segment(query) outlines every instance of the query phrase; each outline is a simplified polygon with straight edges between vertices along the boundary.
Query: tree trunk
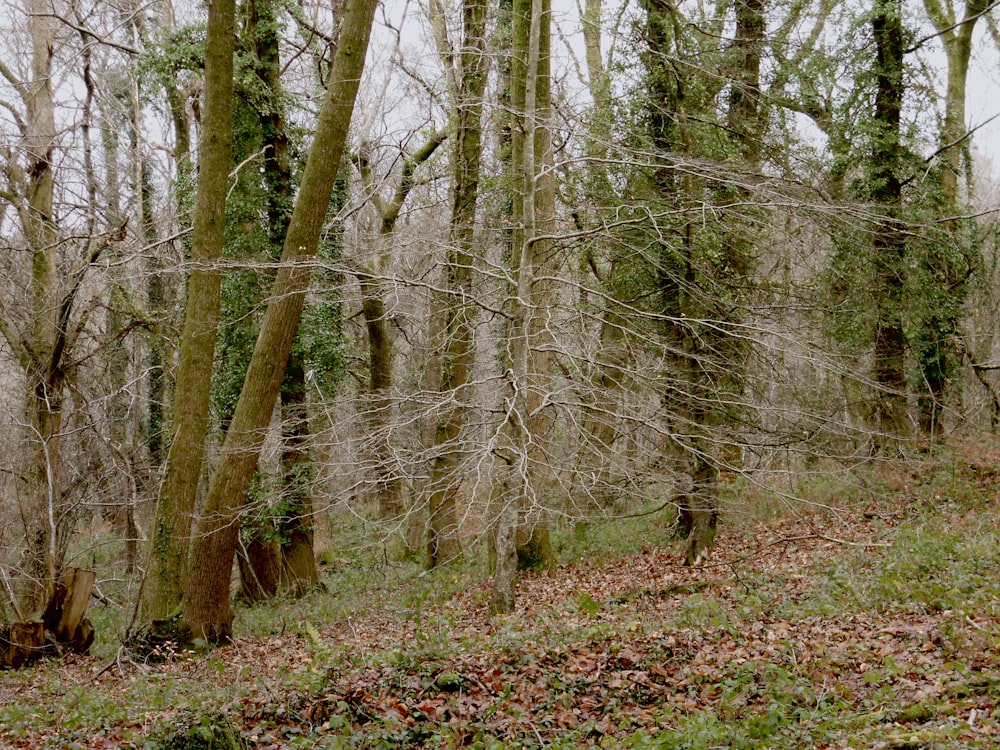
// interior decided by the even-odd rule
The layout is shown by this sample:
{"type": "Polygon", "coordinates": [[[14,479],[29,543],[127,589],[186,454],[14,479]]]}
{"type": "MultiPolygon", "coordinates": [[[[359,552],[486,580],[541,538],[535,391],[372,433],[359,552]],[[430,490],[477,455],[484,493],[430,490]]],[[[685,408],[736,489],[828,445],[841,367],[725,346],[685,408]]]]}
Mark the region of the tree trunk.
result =
{"type": "Polygon", "coordinates": [[[404,486],[392,434],[395,405],[392,393],[393,379],[392,338],[389,331],[385,300],[385,274],[389,272],[397,222],[403,206],[413,187],[415,170],[431,158],[448,136],[447,129],[433,132],[423,146],[404,158],[401,177],[393,195],[387,203],[383,201],[373,180],[367,158],[359,155],[357,161],[366,189],[379,213],[377,233],[373,243],[374,249],[358,274],[369,352],[369,386],[365,416],[367,431],[368,451],[372,459],[372,495],[381,518],[401,522],[407,510],[404,494],[404,486]]]}
{"type": "Polygon", "coordinates": [[[548,0],[515,0],[512,7],[513,49],[511,60],[511,104],[515,122],[512,134],[512,195],[514,226],[512,233],[512,274],[517,284],[510,308],[506,356],[508,389],[497,447],[499,479],[495,480],[491,501],[495,569],[490,608],[493,613],[510,612],[514,605],[514,572],[519,566],[547,567],[553,558],[547,528],[544,490],[549,471],[544,438],[552,420],[550,410],[542,407],[549,390],[548,334],[548,283],[538,278],[553,261],[553,243],[548,239],[554,227],[554,186],[551,167],[549,49],[551,8],[548,0]]]}
{"type": "Polygon", "coordinates": [[[63,511],[60,507],[62,404],[65,384],[62,359],[67,321],[63,319],[57,263],[59,244],[53,213],[54,186],[53,157],[56,130],[52,85],[52,64],[56,34],[48,6],[43,0],[28,0],[29,28],[31,39],[31,80],[22,86],[27,113],[24,136],[27,155],[26,208],[22,212],[22,228],[32,252],[32,324],[30,339],[19,347],[28,385],[27,405],[28,425],[26,466],[23,473],[25,484],[21,513],[25,525],[26,551],[17,580],[17,605],[20,620],[39,618],[51,596],[58,563],[57,520],[63,511]]]}
{"type": "Polygon", "coordinates": [[[905,371],[906,341],[902,320],[906,254],[905,230],[901,223],[902,187],[899,176],[901,154],[901,113],[904,92],[902,7],[899,0],[886,0],[877,3],[872,21],[876,48],[876,91],[874,121],[874,142],[869,179],[870,197],[882,217],[873,227],[873,246],[876,266],[877,310],[874,349],[874,378],[879,389],[875,411],[876,447],[883,452],[890,452],[896,442],[908,434],[906,375],[905,371]]]}
{"type": "Polygon", "coordinates": [[[46,629],[51,632],[57,642],[69,648],[76,653],[87,653],[94,639],[94,630],[85,617],[96,576],[93,571],[74,568],[69,568],[64,571],[54,589],[53,595],[49,602],[43,619],[46,629]]]}
{"type": "Polygon", "coordinates": [[[383,286],[379,278],[362,273],[359,279],[362,298],[362,311],[365,320],[369,351],[369,391],[367,395],[365,415],[367,447],[373,462],[372,493],[380,518],[395,522],[401,519],[405,511],[402,482],[396,463],[396,454],[392,440],[392,418],[394,407],[392,395],[392,340],[387,325],[383,286]]]}
{"type": "MultiPolygon", "coordinates": [[[[252,540],[246,560],[241,560],[241,578],[267,583],[250,589],[244,584],[244,594],[264,598],[283,592],[299,595],[319,582],[312,545],[312,461],[308,450],[309,428],[304,343],[300,336],[290,355],[281,389],[281,496],[276,507],[281,512],[276,520],[270,513],[246,527],[252,540]],[[270,542],[277,531],[277,542],[270,542]]],[[[291,160],[291,145],[285,119],[285,105],[280,78],[279,29],[275,3],[270,0],[250,0],[241,7],[245,23],[240,44],[249,54],[245,55],[256,81],[236,91],[242,105],[257,122],[244,128],[233,159],[239,163],[258,150],[263,151],[262,196],[255,180],[241,187],[260,197],[266,208],[267,222],[260,222],[258,209],[231,213],[229,223],[241,223],[266,238],[265,259],[272,263],[278,260],[290,220],[295,183],[291,160]]],[[[262,301],[252,280],[250,298],[234,302],[237,309],[228,313],[244,320],[244,326],[252,331],[251,310],[262,301]]],[[[236,350],[242,364],[249,352],[243,335],[224,339],[226,346],[236,350]]],[[[250,277],[270,278],[264,272],[252,269],[239,272],[250,277]]],[[[222,419],[227,423],[231,418],[228,398],[222,419]]],[[[246,374],[237,370],[238,377],[246,374]]]]}
{"type": "Polygon", "coordinates": [[[474,234],[480,172],[482,128],[482,101],[487,75],[485,0],[464,0],[463,5],[463,42],[458,62],[461,73],[457,85],[455,110],[454,189],[444,287],[446,296],[436,303],[441,316],[444,355],[436,362],[440,369],[438,389],[447,402],[436,424],[428,503],[427,566],[431,567],[453,560],[461,554],[458,527],[459,510],[457,505],[463,452],[461,433],[467,417],[471,369],[474,358],[473,275],[476,258],[474,251],[474,234]]]}
{"type": "MultiPolygon", "coordinates": [[[[923,299],[923,306],[931,308],[921,321],[916,336],[916,355],[922,375],[923,387],[918,399],[919,426],[924,435],[933,438],[941,434],[945,392],[948,384],[958,371],[962,353],[958,330],[958,315],[968,290],[965,282],[971,275],[975,242],[963,234],[956,220],[950,218],[941,225],[946,237],[928,250],[924,264],[927,276],[937,287],[923,299]],[[956,258],[956,248],[963,257],[956,258]]],[[[964,16],[959,24],[949,4],[947,10],[936,0],[924,0],[924,6],[944,45],[948,64],[944,121],[939,137],[939,148],[943,164],[940,169],[941,209],[947,217],[964,214],[959,191],[959,176],[965,174],[970,160],[966,121],[966,91],[974,28],[988,6],[987,0],[965,0],[964,16]]]]}
{"type": "Polygon", "coordinates": [[[759,161],[763,121],[760,99],[760,72],[763,40],[766,29],[764,14],[766,0],[741,0],[735,3],[736,33],[728,53],[732,61],[732,74],[727,122],[731,137],[735,140],[743,159],[747,164],[756,166],[759,161]]]}
{"type": "MultiPolygon", "coordinates": [[[[667,453],[690,479],[691,487],[677,496],[679,530],[687,539],[685,565],[701,564],[710,556],[719,517],[718,496],[719,430],[742,390],[745,339],[739,331],[742,290],[747,289],[754,244],[744,238],[739,216],[732,210],[714,209],[714,227],[705,227],[703,210],[706,193],[719,205],[749,206],[750,191],[697,176],[690,170],[676,170],[675,153],[697,155],[708,146],[692,133],[702,119],[705,98],[688,94],[703,82],[689,77],[683,40],[686,21],[669,1],[644,0],[648,49],[646,79],[650,98],[648,128],[658,158],[651,177],[661,205],[684,211],[677,225],[660,231],[670,238],[660,243],[656,268],[666,365],[663,403],[671,421],[667,453]]],[[[760,108],[760,70],[764,23],[764,0],[749,0],[735,5],[735,36],[729,47],[717,50],[727,61],[729,91],[726,127],[731,139],[722,145],[738,154],[746,168],[757,170],[764,118],[760,108]]]]}
{"type": "Polygon", "coordinates": [[[523,175],[527,214],[524,251],[531,267],[529,274],[527,324],[527,391],[525,395],[525,408],[529,418],[529,480],[521,500],[522,517],[518,533],[518,565],[520,569],[541,569],[553,567],[555,562],[549,534],[547,489],[551,486],[551,464],[546,436],[550,435],[554,424],[554,407],[544,407],[552,391],[552,366],[553,334],[549,315],[552,296],[553,279],[557,273],[556,248],[553,238],[556,231],[556,191],[551,129],[553,117],[551,83],[551,0],[543,0],[539,8],[536,1],[531,5],[525,104],[525,118],[528,123],[523,165],[523,175]]]}
{"type": "MultiPolygon", "coordinates": [[[[579,474],[583,499],[572,498],[569,512],[581,520],[610,508],[616,499],[614,480],[614,446],[618,438],[618,404],[624,385],[624,369],[627,358],[625,342],[626,321],[623,317],[624,309],[615,300],[621,297],[623,277],[632,272],[632,264],[611,251],[611,258],[601,258],[601,242],[596,242],[597,248],[586,248],[584,260],[604,291],[593,373],[581,395],[584,413],[579,474]],[[606,261],[606,272],[601,269],[606,261]]],[[[593,102],[593,114],[588,125],[587,152],[593,162],[586,167],[585,193],[590,211],[596,216],[580,215],[576,220],[583,229],[597,229],[606,215],[620,204],[607,167],[614,114],[609,75],[605,69],[601,48],[603,0],[587,0],[582,24],[585,47],[589,89],[593,102]]],[[[576,529],[581,532],[586,525],[580,524],[576,529]]]]}
{"type": "Polygon", "coordinates": [[[377,0],[353,0],[346,5],[342,28],[331,70],[326,97],[318,118],[315,134],[284,244],[281,261],[251,361],[209,489],[201,522],[192,550],[191,565],[201,575],[189,578],[182,604],[182,623],[192,636],[214,642],[230,637],[232,621],[229,585],[238,532],[236,522],[248,490],[280,387],[302,310],[310,275],[308,262],[316,253],[340,163],[363,67],[377,0]]]}
{"type": "Polygon", "coordinates": [[[278,541],[265,539],[256,535],[240,546],[237,555],[241,586],[239,598],[250,603],[265,601],[278,595],[282,574],[281,549],[278,541]]]}
{"type": "Polygon", "coordinates": [[[7,668],[18,669],[39,659],[44,653],[44,625],[39,619],[27,622],[0,623],[0,668],[7,668]]]}
{"type": "Polygon", "coordinates": [[[309,453],[309,435],[308,404],[304,364],[301,357],[293,353],[288,364],[281,393],[283,441],[282,461],[284,498],[287,511],[280,524],[281,538],[281,578],[282,590],[296,597],[318,586],[319,578],[313,548],[313,519],[314,509],[312,495],[314,484],[313,462],[309,453]]]}
{"type": "MultiPolygon", "coordinates": [[[[221,271],[213,266],[222,255],[225,227],[225,211],[232,141],[233,60],[235,41],[235,0],[210,0],[205,63],[205,99],[202,134],[199,151],[198,184],[191,255],[194,266],[187,284],[187,301],[175,390],[172,437],[168,453],[166,475],[154,516],[143,596],[144,615],[150,621],[165,619],[175,613],[185,588],[192,519],[202,469],[211,394],[211,379],[220,306],[221,271]]],[[[197,580],[208,571],[199,570],[197,580]]]]}

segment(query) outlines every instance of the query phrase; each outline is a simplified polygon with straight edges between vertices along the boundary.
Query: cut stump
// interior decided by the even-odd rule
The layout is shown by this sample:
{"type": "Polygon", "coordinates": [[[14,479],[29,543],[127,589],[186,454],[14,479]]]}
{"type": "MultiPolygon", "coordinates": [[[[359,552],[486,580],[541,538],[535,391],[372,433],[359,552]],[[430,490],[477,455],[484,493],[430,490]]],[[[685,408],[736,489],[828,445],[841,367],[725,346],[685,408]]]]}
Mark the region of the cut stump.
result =
{"type": "Polygon", "coordinates": [[[96,577],[93,571],[76,568],[67,568],[57,582],[43,619],[46,630],[50,632],[57,643],[76,653],[84,654],[88,651],[94,639],[94,629],[85,616],[86,610],[96,577]]]}
{"type": "Polygon", "coordinates": [[[85,615],[95,580],[95,572],[76,568],[67,568],[55,585],[44,615],[40,621],[0,623],[0,668],[18,669],[48,654],[71,652],[81,654],[87,653],[94,640],[95,633],[93,627],[85,615]]]}

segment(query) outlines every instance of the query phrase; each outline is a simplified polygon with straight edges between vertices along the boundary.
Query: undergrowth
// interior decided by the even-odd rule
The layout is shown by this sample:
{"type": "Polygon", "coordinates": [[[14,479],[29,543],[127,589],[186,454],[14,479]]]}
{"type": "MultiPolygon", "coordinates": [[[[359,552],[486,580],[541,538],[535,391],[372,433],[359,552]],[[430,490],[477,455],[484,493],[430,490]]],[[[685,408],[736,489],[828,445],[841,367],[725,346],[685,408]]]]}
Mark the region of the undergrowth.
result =
{"type": "Polygon", "coordinates": [[[177,654],[165,664],[143,664],[117,648],[128,608],[103,605],[103,641],[93,658],[74,657],[0,677],[0,742],[17,747],[165,747],[188,731],[207,736],[218,727],[234,726],[233,746],[269,748],[524,747],[741,748],[866,747],[986,748],[1000,745],[1000,516],[995,480],[998,468],[987,455],[956,452],[892,470],[881,469],[853,482],[813,476],[779,494],[737,479],[726,485],[727,520],[713,562],[695,571],[678,565],[680,546],[667,511],[555,530],[559,570],[524,575],[519,585],[519,611],[507,617],[487,618],[488,582],[482,552],[471,549],[463,563],[428,572],[384,545],[357,520],[341,556],[329,558],[323,572],[324,589],[297,599],[237,608],[237,642],[207,654],[177,654]],[[808,494],[813,502],[795,506],[795,494],[808,494]]]}

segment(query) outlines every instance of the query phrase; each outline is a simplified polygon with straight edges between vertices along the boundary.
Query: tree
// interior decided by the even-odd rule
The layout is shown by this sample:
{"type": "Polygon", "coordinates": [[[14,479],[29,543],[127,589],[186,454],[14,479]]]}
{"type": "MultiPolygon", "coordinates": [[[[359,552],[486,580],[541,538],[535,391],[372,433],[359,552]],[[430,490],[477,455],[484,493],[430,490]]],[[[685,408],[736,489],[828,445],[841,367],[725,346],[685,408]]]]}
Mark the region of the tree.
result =
{"type": "MultiPolygon", "coordinates": [[[[0,98],[16,134],[1,151],[3,181],[0,197],[4,205],[0,215],[13,250],[3,271],[14,286],[6,291],[24,298],[8,297],[0,310],[0,331],[13,355],[25,388],[23,411],[17,421],[22,430],[21,447],[10,453],[17,482],[14,497],[20,539],[7,541],[18,562],[13,580],[5,577],[5,589],[18,620],[37,620],[49,601],[78,513],[79,490],[100,471],[87,471],[67,463],[67,450],[79,446],[74,434],[91,428],[88,397],[93,392],[77,379],[87,370],[81,362],[100,351],[104,342],[92,322],[95,308],[91,290],[104,282],[92,273],[97,262],[125,240],[126,226],[117,210],[118,225],[112,229],[98,203],[99,166],[95,162],[96,144],[92,136],[97,88],[88,32],[59,36],[60,17],[45,4],[31,1],[25,3],[26,27],[23,38],[28,46],[25,54],[10,64],[0,60],[0,78],[16,99],[0,98]],[[57,116],[57,86],[63,78],[82,83],[78,115],[69,123],[57,116]],[[76,38],[85,45],[73,59],[81,69],[57,67],[58,57],[76,38]],[[71,154],[64,134],[78,127],[82,148],[71,154]],[[72,210],[66,197],[75,183],[81,187],[72,210]],[[8,223],[7,207],[13,208],[14,224],[8,223]]],[[[100,461],[97,450],[84,460],[100,461]]]]}
{"type": "Polygon", "coordinates": [[[543,513],[549,456],[544,436],[554,416],[545,407],[551,373],[548,314],[551,291],[549,276],[554,262],[555,194],[551,132],[551,6],[548,0],[514,0],[512,7],[511,102],[513,119],[511,146],[512,218],[511,297],[509,302],[507,339],[503,356],[506,368],[504,401],[497,439],[498,472],[491,500],[494,533],[495,573],[489,609],[498,613],[512,611],[514,604],[514,577],[519,565],[548,566],[552,554],[544,519],[530,519],[527,515],[543,513]]]}
{"type": "MultiPolygon", "coordinates": [[[[607,511],[613,504],[616,487],[613,469],[615,463],[614,446],[618,438],[616,406],[620,399],[615,396],[625,387],[628,354],[626,344],[627,312],[617,301],[627,295],[620,288],[629,275],[629,262],[623,254],[612,252],[603,257],[604,237],[599,233],[598,238],[582,250],[584,264],[599,284],[602,310],[593,373],[581,396],[585,412],[581,433],[583,458],[580,472],[584,502],[574,501],[571,512],[585,517],[595,512],[607,511]]],[[[598,232],[601,222],[614,215],[615,208],[621,204],[621,197],[613,186],[608,163],[613,152],[612,138],[615,109],[611,94],[611,80],[604,63],[601,46],[603,4],[601,0],[588,0],[582,19],[589,90],[593,103],[586,136],[586,153],[591,162],[586,165],[583,190],[588,211],[576,212],[575,219],[578,228],[584,231],[598,232]]]]}
{"type": "Polygon", "coordinates": [[[659,394],[669,420],[664,448],[689,479],[677,492],[679,531],[689,539],[684,562],[692,566],[709,558],[719,517],[718,478],[720,468],[730,466],[725,453],[731,449],[730,425],[747,419],[742,394],[749,346],[742,330],[745,303],[752,288],[756,247],[747,232],[756,222],[746,204],[751,192],[732,179],[733,172],[709,167],[724,159],[738,159],[742,170],[749,175],[757,171],[764,119],[760,107],[760,64],[763,39],[763,4],[754,2],[739,3],[735,13],[736,36],[728,48],[719,43],[719,18],[691,25],[670,2],[645,1],[645,128],[654,153],[643,192],[658,217],[639,230],[639,239],[656,249],[640,255],[658,304],[651,311],[656,317],[662,349],[659,356],[664,368],[659,394]],[[716,59],[727,73],[726,78],[713,77],[707,70],[716,59]],[[712,221],[701,220],[705,205],[713,207],[712,221]],[[717,104],[729,84],[727,106],[717,104]],[[724,122],[715,113],[725,112],[724,122]]]}
{"type": "Polygon", "coordinates": [[[143,607],[148,621],[164,620],[175,614],[184,590],[196,496],[202,472],[211,396],[211,378],[204,376],[213,369],[220,305],[221,270],[215,265],[222,255],[225,233],[225,212],[232,139],[233,59],[235,44],[235,0],[214,0],[210,3],[205,48],[205,94],[199,150],[198,183],[191,254],[194,267],[187,281],[185,314],[173,403],[184,406],[174,411],[165,477],[156,508],[149,550],[143,594],[143,607]]]}
{"type": "MultiPolygon", "coordinates": [[[[223,323],[214,377],[213,398],[216,413],[225,431],[231,418],[259,327],[259,310],[274,275],[271,267],[277,262],[290,217],[297,180],[292,168],[296,145],[287,125],[287,102],[280,78],[279,38],[281,29],[275,3],[255,0],[243,6],[239,47],[241,52],[235,94],[235,139],[232,162],[236,176],[227,211],[227,254],[238,265],[227,272],[223,282],[223,323]]],[[[304,325],[299,329],[281,389],[281,466],[278,477],[267,477],[262,467],[255,485],[263,489],[243,518],[240,567],[244,598],[253,600],[271,597],[280,591],[299,595],[319,582],[312,547],[312,486],[313,466],[309,449],[310,427],[306,378],[307,369],[321,369],[313,382],[329,390],[338,378],[339,331],[304,325]]],[[[312,301],[306,311],[318,311],[327,301],[312,301]]],[[[318,252],[325,260],[329,254],[325,246],[318,252]]]]}
{"type": "Polygon", "coordinates": [[[355,158],[365,188],[377,212],[376,228],[371,239],[371,249],[366,258],[358,259],[356,275],[360,286],[368,346],[369,382],[365,418],[368,428],[368,441],[373,463],[373,494],[380,516],[387,520],[400,520],[406,511],[403,482],[397,463],[391,428],[394,405],[392,335],[389,329],[386,302],[385,276],[389,268],[400,213],[415,183],[415,172],[420,165],[429,160],[448,137],[450,131],[443,129],[431,132],[422,146],[404,157],[399,181],[387,202],[376,187],[368,154],[360,153],[355,158]]]}
{"type": "Polygon", "coordinates": [[[482,101],[486,80],[488,58],[485,51],[487,8],[485,0],[464,0],[462,7],[463,38],[461,49],[454,61],[458,69],[453,111],[454,129],[452,208],[449,229],[448,255],[443,273],[442,291],[432,303],[432,325],[438,329],[431,343],[442,351],[432,362],[436,389],[446,401],[436,423],[430,473],[428,512],[427,565],[431,567],[454,560],[461,552],[458,535],[457,497],[464,451],[460,442],[462,428],[466,419],[470,377],[474,353],[473,328],[473,276],[477,260],[474,248],[474,238],[482,146],[482,101]]]}
{"type": "Polygon", "coordinates": [[[238,533],[237,519],[249,489],[267,427],[279,392],[299,321],[310,276],[309,261],[315,256],[339,167],[363,67],[376,5],[376,0],[355,0],[347,3],[325,97],[284,242],[281,261],[250,363],[208,492],[190,558],[192,568],[202,572],[199,577],[189,577],[182,602],[181,627],[193,637],[216,643],[230,637],[232,621],[229,586],[238,533]]]}
{"type": "Polygon", "coordinates": [[[903,147],[901,141],[901,115],[904,93],[904,40],[901,3],[897,0],[877,0],[871,19],[876,53],[874,70],[876,82],[873,122],[872,152],[867,180],[869,197],[878,212],[872,236],[876,277],[874,352],[874,379],[880,390],[875,414],[878,447],[884,450],[908,432],[907,405],[907,383],[905,366],[907,345],[903,324],[904,289],[906,253],[905,229],[902,223],[902,193],[903,147]]]}
{"type": "Polygon", "coordinates": [[[992,6],[987,0],[967,0],[963,5],[963,17],[958,19],[950,4],[946,7],[936,0],[924,0],[925,10],[943,44],[947,60],[947,77],[944,95],[944,116],[940,128],[936,155],[944,162],[935,172],[939,180],[940,199],[936,202],[946,219],[943,226],[947,236],[943,238],[931,237],[923,254],[921,278],[930,283],[920,285],[928,291],[919,320],[914,342],[922,382],[918,401],[919,423],[923,433],[932,437],[941,434],[945,389],[958,371],[961,355],[958,337],[958,318],[968,290],[967,283],[978,263],[973,257],[975,222],[955,220],[962,212],[963,201],[959,191],[961,175],[965,177],[966,194],[972,191],[968,145],[970,134],[965,123],[967,84],[973,35],[977,23],[992,6]]]}
{"type": "Polygon", "coordinates": [[[27,376],[28,396],[27,407],[30,451],[26,467],[25,511],[28,548],[17,605],[21,619],[38,617],[50,596],[56,570],[56,532],[50,520],[59,510],[54,506],[60,493],[60,440],[64,378],[62,357],[66,343],[67,322],[60,303],[56,259],[60,241],[53,215],[54,174],[52,163],[56,134],[52,79],[52,62],[55,44],[55,21],[47,15],[45,6],[36,0],[28,0],[27,9],[31,46],[30,80],[20,81],[4,67],[3,73],[22,96],[26,111],[22,134],[28,164],[23,171],[8,152],[7,176],[11,191],[8,198],[17,208],[25,237],[32,254],[32,328],[23,339],[13,331],[3,331],[8,342],[17,353],[27,376]]]}

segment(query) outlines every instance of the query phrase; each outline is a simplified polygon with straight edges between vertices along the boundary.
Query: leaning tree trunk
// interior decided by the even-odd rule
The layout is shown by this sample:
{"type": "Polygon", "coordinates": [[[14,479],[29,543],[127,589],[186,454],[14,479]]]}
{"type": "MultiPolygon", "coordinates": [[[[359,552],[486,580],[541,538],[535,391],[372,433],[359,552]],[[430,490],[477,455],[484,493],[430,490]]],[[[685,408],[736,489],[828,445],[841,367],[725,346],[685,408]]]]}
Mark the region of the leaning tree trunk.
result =
{"type": "Polygon", "coordinates": [[[238,534],[237,519],[245,501],[283,377],[309,285],[310,271],[307,261],[315,256],[343,151],[364,63],[377,0],[351,0],[346,5],[342,28],[331,69],[326,97],[318,118],[315,134],[284,244],[281,262],[240,396],[209,488],[199,530],[192,549],[191,564],[201,575],[189,578],[182,604],[182,625],[192,636],[216,643],[231,636],[232,618],[229,585],[238,534]]]}
{"type": "MultiPolygon", "coordinates": [[[[308,418],[306,370],[302,353],[296,346],[291,353],[281,391],[282,465],[282,503],[285,513],[279,520],[280,540],[269,541],[271,529],[264,529],[263,540],[258,529],[253,529],[253,538],[239,557],[243,597],[252,600],[274,597],[279,591],[297,596],[319,583],[313,547],[312,469],[314,465],[309,452],[310,424],[308,418]]],[[[266,187],[267,235],[270,248],[269,261],[278,260],[290,219],[295,183],[280,75],[279,28],[276,17],[276,4],[271,0],[251,0],[244,5],[246,46],[252,51],[252,65],[259,89],[255,94],[262,102],[258,115],[263,151],[263,181],[266,187]]]]}

